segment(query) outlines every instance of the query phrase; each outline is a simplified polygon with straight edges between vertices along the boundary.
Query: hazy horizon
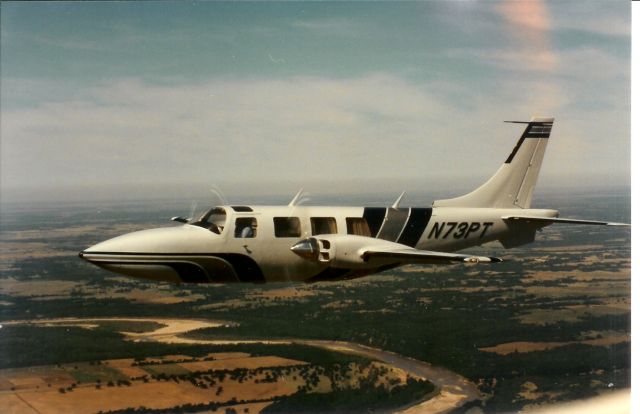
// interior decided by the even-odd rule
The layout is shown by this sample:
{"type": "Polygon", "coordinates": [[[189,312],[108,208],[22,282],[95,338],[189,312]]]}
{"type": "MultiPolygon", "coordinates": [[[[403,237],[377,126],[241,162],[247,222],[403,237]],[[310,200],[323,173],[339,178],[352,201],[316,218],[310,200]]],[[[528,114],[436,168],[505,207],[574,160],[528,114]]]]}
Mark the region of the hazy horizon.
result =
{"type": "MultiPolygon", "coordinates": [[[[322,204],[324,200],[344,196],[345,201],[359,200],[364,197],[387,198],[390,205],[401,192],[406,192],[403,204],[409,206],[413,202],[433,201],[438,197],[448,197],[465,194],[484,182],[476,177],[468,177],[467,179],[442,181],[389,179],[372,182],[348,180],[344,183],[326,182],[312,182],[302,183],[290,182],[263,184],[259,183],[228,183],[220,185],[210,185],[206,183],[177,184],[170,183],[111,186],[58,187],[52,188],[4,190],[0,200],[0,204],[10,204],[25,205],[46,202],[56,203],[73,202],[114,202],[170,200],[187,205],[196,200],[200,203],[208,203],[219,204],[227,202],[240,203],[271,202],[276,199],[281,203],[287,203],[301,188],[310,200],[305,204],[310,205],[318,202],[322,204]]],[[[538,196],[550,194],[555,195],[564,192],[598,192],[631,193],[631,184],[627,181],[615,181],[599,184],[590,177],[581,177],[573,181],[546,180],[537,184],[534,194],[534,202],[538,196]]]]}

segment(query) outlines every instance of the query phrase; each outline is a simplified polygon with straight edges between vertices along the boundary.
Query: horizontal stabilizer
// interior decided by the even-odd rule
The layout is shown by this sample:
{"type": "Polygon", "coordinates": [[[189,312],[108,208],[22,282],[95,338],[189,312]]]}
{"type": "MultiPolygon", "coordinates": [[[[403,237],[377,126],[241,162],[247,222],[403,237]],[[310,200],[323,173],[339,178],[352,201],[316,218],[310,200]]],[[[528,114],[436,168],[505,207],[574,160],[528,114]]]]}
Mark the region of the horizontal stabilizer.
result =
{"type": "Polygon", "coordinates": [[[502,262],[500,258],[440,252],[421,250],[409,248],[404,249],[382,250],[367,250],[362,253],[363,260],[367,260],[372,257],[394,259],[398,259],[406,263],[439,263],[456,262],[479,263],[489,263],[502,262]]]}
{"type": "Polygon", "coordinates": [[[518,216],[505,216],[501,218],[504,220],[523,221],[536,223],[547,224],[559,223],[570,224],[602,225],[613,226],[630,226],[630,224],[623,223],[611,222],[588,220],[575,219],[561,218],[547,217],[541,216],[530,216],[520,215],[518,216]]]}

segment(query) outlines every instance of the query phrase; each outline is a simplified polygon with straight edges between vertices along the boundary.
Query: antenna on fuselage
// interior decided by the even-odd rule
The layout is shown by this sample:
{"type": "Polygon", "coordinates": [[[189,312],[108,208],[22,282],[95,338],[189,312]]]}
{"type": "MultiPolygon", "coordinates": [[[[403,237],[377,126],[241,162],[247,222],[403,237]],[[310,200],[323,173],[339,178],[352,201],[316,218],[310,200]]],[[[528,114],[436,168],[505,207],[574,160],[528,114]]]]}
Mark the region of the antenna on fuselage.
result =
{"type": "Polygon", "coordinates": [[[405,194],[404,190],[397,199],[392,205],[391,208],[396,209],[396,211],[399,207],[399,205],[405,194]]]}

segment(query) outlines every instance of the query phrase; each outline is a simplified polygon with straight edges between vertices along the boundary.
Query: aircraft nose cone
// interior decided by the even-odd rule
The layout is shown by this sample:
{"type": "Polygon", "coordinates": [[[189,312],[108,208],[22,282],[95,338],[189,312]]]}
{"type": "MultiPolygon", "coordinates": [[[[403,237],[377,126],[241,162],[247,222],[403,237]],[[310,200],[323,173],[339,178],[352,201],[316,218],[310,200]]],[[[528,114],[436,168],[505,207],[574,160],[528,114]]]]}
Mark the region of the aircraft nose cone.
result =
{"type": "Polygon", "coordinates": [[[310,238],[298,242],[291,247],[290,250],[299,256],[308,259],[314,259],[318,257],[319,252],[319,248],[317,240],[310,238]]]}
{"type": "Polygon", "coordinates": [[[128,256],[144,254],[150,255],[169,254],[189,254],[207,253],[211,251],[212,245],[213,233],[198,227],[188,226],[160,228],[133,232],[103,241],[85,249],[77,254],[81,259],[94,263],[116,258],[120,259],[124,256],[128,256]]]}
{"type": "Polygon", "coordinates": [[[169,227],[144,230],[129,233],[106,240],[96,244],[80,252],[80,257],[86,260],[92,255],[97,254],[118,254],[141,253],[183,253],[190,252],[199,241],[202,242],[202,232],[197,231],[201,229],[194,229],[179,227],[169,227]]]}

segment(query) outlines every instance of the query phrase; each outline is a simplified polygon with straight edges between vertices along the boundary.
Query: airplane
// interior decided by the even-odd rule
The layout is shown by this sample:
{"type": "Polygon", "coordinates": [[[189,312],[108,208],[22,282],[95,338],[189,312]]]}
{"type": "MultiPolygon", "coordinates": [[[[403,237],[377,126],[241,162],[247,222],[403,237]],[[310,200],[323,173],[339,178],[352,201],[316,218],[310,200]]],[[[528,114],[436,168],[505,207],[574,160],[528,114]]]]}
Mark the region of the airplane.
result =
{"type": "Polygon", "coordinates": [[[498,240],[507,249],[534,242],[537,231],[554,223],[623,226],[628,224],[601,221],[560,218],[557,209],[530,209],[533,194],[554,120],[548,117],[532,117],[530,121],[505,121],[524,125],[524,131],[506,160],[489,180],[468,194],[454,198],[434,201],[431,207],[399,207],[403,194],[389,207],[333,207],[300,205],[302,191],[286,206],[226,205],[213,207],[195,219],[171,218],[182,225],[133,232],[101,242],[78,253],[81,258],[104,269],[132,277],[177,283],[298,282],[336,281],[357,278],[409,264],[494,263],[503,261],[494,257],[454,253],[460,250],[498,240]]]}

